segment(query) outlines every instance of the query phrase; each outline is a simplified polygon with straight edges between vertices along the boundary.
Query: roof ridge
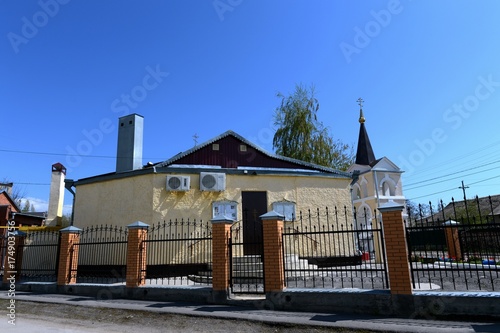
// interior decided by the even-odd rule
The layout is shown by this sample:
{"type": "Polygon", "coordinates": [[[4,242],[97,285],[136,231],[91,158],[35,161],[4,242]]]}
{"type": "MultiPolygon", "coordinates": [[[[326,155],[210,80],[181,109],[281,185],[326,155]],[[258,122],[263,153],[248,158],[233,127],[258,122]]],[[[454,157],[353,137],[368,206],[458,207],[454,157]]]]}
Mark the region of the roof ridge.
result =
{"type": "Polygon", "coordinates": [[[308,167],[315,169],[319,171],[327,172],[347,177],[351,177],[351,173],[342,171],[335,169],[304,161],[295,159],[288,157],[279,155],[269,152],[232,130],[228,130],[208,140],[185,151],[181,152],[166,160],[162,162],[155,164],[155,166],[160,167],[164,167],[174,163],[176,161],[192,153],[209,145],[214,142],[224,138],[228,136],[232,136],[245,143],[253,148],[269,157],[274,158],[296,164],[308,167]]]}

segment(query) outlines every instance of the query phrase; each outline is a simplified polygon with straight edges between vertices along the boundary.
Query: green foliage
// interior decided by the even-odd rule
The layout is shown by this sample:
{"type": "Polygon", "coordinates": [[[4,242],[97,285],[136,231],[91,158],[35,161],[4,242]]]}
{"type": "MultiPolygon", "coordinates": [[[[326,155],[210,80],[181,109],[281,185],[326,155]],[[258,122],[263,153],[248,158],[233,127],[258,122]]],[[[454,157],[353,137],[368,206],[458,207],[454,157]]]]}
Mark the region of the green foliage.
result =
{"type": "Polygon", "coordinates": [[[449,211],[446,215],[446,219],[454,219],[463,223],[474,224],[480,224],[486,222],[486,216],[481,216],[478,204],[473,200],[467,200],[464,206],[463,202],[461,202],[456,205],[454,211],[449,211]]]}
{"type": "Polygon", "coordinates": [[[71,220],[72,216],[71,213],[69,214],[63,214],[61,221],[61,223],[62,227],[66,227],[71,225],[71,220]]]}
{"type": "Polygon", "coordinates": [[[314,87],[308,89],[300,85],[297,85],[293,94],[289,96],[285,96],[279,92],[277,96],[281,99],[281,104],[276,110],[274,118],[274,124],[278,127],[273,139],[273,146],[277,154],[312,163],[341,170],[346,170],[354,161],[354,150],[352,146],[343,143],[339,140],[335,141],[329,134],[328,129],[317,118],[317,113],[319,109],[319,102],[314,96],[314,87]]]}
{"type": "Polygon", "coordinates": [[[21,212],[26,213],[30,212],[34,212],[35,210],[34,205],[30,203],[30,202],[27,198],[26,200],[22,208],[21,207],[21,212]]]}

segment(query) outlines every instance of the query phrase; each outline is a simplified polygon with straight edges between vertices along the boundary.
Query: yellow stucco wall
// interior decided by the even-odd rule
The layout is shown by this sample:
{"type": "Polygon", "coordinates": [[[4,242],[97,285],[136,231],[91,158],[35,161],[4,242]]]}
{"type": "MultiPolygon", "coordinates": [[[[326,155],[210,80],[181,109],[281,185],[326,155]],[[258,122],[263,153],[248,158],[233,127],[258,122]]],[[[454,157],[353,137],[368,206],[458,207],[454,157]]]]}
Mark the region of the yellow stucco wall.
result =
{"type": "Polygon", "coordinates": [[[74,214],[74,226],[81,228],[88,226],[105,224],[110,225],[125,226],[136,221],[142,221],[146,222],[152,220],[152,213],[151,204],[153,195],[151,190],[153,185],[151,175],[141,175],[138,176],[105,181],[78,186],[75,199],[74,214]]]}
{"type": "MultiPolygon", "coordinates": [[[[225,200],[237,202],[239,221],[242,217],[242,191],[267,191],[268,211],[272,209],[272,203],[285,200],[296,203],[296,213],[310,209],[316,214],[316,208],[320,209],[321,215],[320,224],[325,225],[335,223],[334,210],[336,206],[339,210],[339,224],[352,223],[352,211],[350,193],[350,179],[334,178],[318,176],[252,175],[226,175],[226,190],[221,192],[199,191],[199,174],[190,174],[191,190],[183,192],[166,191],[166,173],[152,173],[78,185],[76,191],[75,215],[74,226],[84,228],[88,226],[106,224],[115,226],[125,226],[136,221],[141,221],[152,226],[164,221],[185,219],[209,221],[212,217],[212,202],[225,200]],[[332,216],[327,220],[324,214],[327,206],[332,216]],[[344,214],[344,206],[347,207],[347,218],[344,214]]],[[[356,251],[352,238],[348,241],[341,239],[342,235],[312,236],[289,237],[286,246],[290,247],[286,252],[304,256],[332,256],[353,255],[356,251]],[[323,242],[316,241],[319,236],[323,242]]],[[[158,250],[153,243],[147,259],[149,264],[165,264],[180,263],[188,252],[191,263],[199,256],[211,256],[210,243],[200,242],[194,249],[188,240],[185,246],[175,251],[158,250]]],[[[286,222],[285,227],[300,228],[300,222],[286,222]]],[[[244,252],[233,249],[235,255],[242,255],[244,252]]],[[[305,225],[311,228],[305,212],[305,225]]],[[[318,219],[314,216],[312,223],[317,224],[318,219]]],[[[112,258],[118,262],[118,258],[113,253],[112,258]]]]}
{"type": "Polygon", "coordinates": [[[272,209],[273,202],[286,200],[296,202],[296,214],[303,210],[319,208],[323,211],[328,206],[332,211],[336,205],[340,210],[346,205],[351,212],[350,190],[349,189],[350,179],[341,179],[317,176],[247,175],[226,175],[226,190],[221,192],[199,191],[199,174],[191,174],[191,190],[184,192],[170,192],[165,189],[166,173],[153,173],[147,174],[80,185],[77,188],[74,225],[81,228],[91,225],[102,224],[125,226],[136,221],[141,221],[150,225],[164,220],[177,219],[197,219],[210,220],[212,216],[212,205],[213,201],[230,200],[238,202],[238,219],[242,217],[241,196],[241,191],[267,191],[268,210],[272,209]]]}

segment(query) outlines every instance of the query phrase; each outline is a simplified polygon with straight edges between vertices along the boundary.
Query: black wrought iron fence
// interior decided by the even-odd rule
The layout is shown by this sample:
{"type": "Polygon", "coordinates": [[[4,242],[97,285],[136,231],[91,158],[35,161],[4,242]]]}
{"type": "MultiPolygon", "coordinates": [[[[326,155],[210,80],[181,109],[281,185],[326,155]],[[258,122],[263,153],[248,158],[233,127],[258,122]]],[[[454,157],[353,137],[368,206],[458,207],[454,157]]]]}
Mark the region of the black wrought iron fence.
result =
{"type": "Polygon", "coordinates": [[[168,221],[160,222],[149,229],[147,239],[142,242],[142,248],[146,250],[146,256],[141,256],[141,260],[146,260],[146,284],[177,285],[190,285],[211,284],[212,272],[212,230],[210,222],[199,220],[181,220],[168,221]]]}
{"type": "Polygon", "coordinates": [[[76,275],[78,283],[121,283],[125,281],[126,275],[127,235],[128,233],[126,228],[115,226],[102,225],[100,226],[90,226],[83,229],[80,234],[79,242],[73,245],[72,251],[78,251],[78,265],[72,263],[71,273],[72,277],[76,275]]]}
{"type": "Polygon", "coordinates": [[[28,232],[24,240],[24,244],[18,249],[22,253],[21,272],[19,276],[21,281],[32,281],[55,282],[57,278],[58,256],[59,252],[60,236],[59,231],[36,231],[32,232],[28,232]]]}
{"type": "Polygon", "coordinates": [[[1,236],[0,239],[0,279],[3,279],[4,271],[4,266],[6,253],[8,245],[8,241],[7,237],[1,236]]]}
{"type": "Polygon", "coordinates": [[[493,197],[477,198],[456,203],[453,199],[451,203],[445,206],[440,202],[437,213],[432,210],[432,203],[426,217],[421,207],[416,211],[408,210],[408,217],[405,222],[411,274],[414,289],[433,290],[486,291],[500,291],[500,224],[494,213],[494,201],[493,197]]]}
{"type": "Polygon", "coordinates": [[[264,271],[263,252],[264,250],[262,220],[255,214],[249,214],[247,211],[243,211],[243,220],[237,221],[231,226],[231,231],[229,237],[230,280],[231,292],[238,294],[257,294],[264,293],[264,271]],[[251,236],[245,235],[248,232],[251,236]]]}
{"type": "Polygon", "coordinates": [[[283,239],[285,267],[285,280],[287,288],[355,288],[388,289],[388,283],[383,234],[381,225],[365,211],[361,214],[352,213],[345,207],[340,212],[336,207],[331,213],[327,208],[323,213],[318,209],[313,212],[309,210],[304,215],[301,211],[296,222],[287,222],[283,234],[283,239]]]}

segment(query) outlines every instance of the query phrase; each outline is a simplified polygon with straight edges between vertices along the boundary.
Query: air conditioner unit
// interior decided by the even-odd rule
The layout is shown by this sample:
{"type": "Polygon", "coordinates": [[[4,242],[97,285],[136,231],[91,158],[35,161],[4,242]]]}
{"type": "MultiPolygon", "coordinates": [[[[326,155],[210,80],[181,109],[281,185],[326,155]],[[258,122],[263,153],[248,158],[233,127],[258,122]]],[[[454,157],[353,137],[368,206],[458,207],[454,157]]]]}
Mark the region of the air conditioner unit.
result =
{"type": "Polygon", "coordinates": [[[203,191],[224,191],[225,189],[225,185],[226,175],[223,173],[215,173],[201,172],[200,175],[200,190],[203,191]]]}
{"type": "Polygon", "coordinates": [[[190,188],[190,177],[188,176],[175,176],[171,175],[173,176],[167,176],[166,181],[166,189],[169,191],[188,191],[190,188]]]}

